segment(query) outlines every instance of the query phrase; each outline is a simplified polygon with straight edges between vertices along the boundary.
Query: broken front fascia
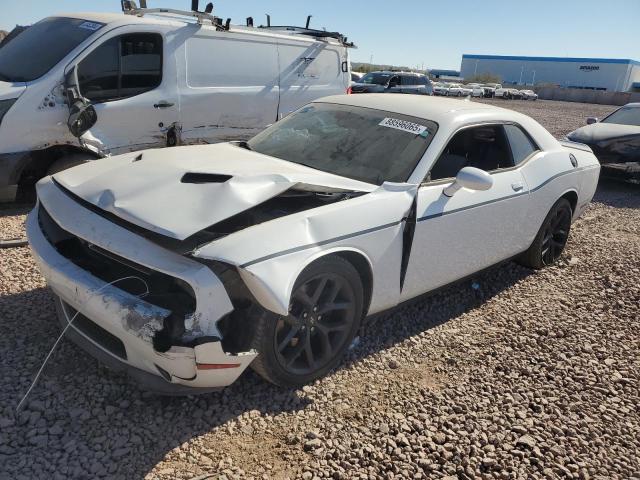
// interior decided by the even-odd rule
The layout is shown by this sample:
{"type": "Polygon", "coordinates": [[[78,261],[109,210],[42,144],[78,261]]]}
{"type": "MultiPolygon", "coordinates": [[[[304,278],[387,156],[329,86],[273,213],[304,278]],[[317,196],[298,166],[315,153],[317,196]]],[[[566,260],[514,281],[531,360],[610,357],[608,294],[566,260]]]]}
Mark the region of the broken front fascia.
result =
{"type": "Polygon", "coordinates": [[[217,338],[221,338],[216,322],[232,311],[233,307],[223,285],[215,274],[206,266],[166,250],[118,226],[80,206],[58,188],[48,177],[38,184],[39,206],[30,214],[27,225],[27,232],[34,255],[50,287],[63,301],[124,342],[127,354],[126,364],[158,376],[158,366],[170,375],[171,382],[199,388],[226,386],[234,381],[256,356],[255,352],[248,352],[237,355],[226,354],[217,338]],[[55,222],[67,231],[107,251],[141,265],[180,279],[190,285],[196,297],[196,309],[192,317],[185,322],[186,334],[196,337],[207,337],[213,340],[193,347],[173,346],[163,353],[154,348],[153,337],[161,329],[168,310],[152,305],[144,300],[121,290],[117,285],[110,286],[61,255],[45,237],[38,221],[38,208],[46,208],[55,222]],[[231,365],[235,367],[218,370],[202,370],[197,366],[211,363],[231,365]]]}
{"type": "Polygon", "coordinates": [[[294,283],[304,268],[318,258],[331,253],[350,252],[361,255],[370,266],[373,280],[372,302],[368,312],[374,313],[397,304],[399,300],[404,226],[417,192],[417,185],[386,183],[369,194],[280,218],[250,227],[217,240],[194,251],[193,257],[220,261],[236,266],[243,280],[258,302],[265,308],[280,315],[288,315],[288,308],[294,283]]]}

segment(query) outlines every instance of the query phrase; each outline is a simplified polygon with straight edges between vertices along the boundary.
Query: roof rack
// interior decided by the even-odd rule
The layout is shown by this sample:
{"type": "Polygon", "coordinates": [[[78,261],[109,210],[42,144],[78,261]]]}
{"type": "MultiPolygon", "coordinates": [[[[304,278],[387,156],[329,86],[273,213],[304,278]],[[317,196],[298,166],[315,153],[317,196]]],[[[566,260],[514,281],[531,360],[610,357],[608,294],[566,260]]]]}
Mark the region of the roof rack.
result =
{"type": "Polygon", "coordinates": [[[356,48],[355,44],[352,42],[348,42],[348,38],[338,32],[332,32],[296,26],[273,26],[269,25],[265,26],[261,25],[257,28],[293,32],[317,38],[330,38],[337,39],[343,45],[347,47],[356,48]]]}
{"type": "Polygon", "coordinates": [[[228,30],[229,20],[224,26],[221,18],[212,15],[213,9],[213,4],[209,3],[204,12],[198,10],[198,0],[192,0],[192,11],[167,8],[147,8],[147,4],[146,0],[140,0],[140,6],[139,8],[135,0],[121,0],[122,12],[128,15],[133,15],[141,17],[148,15],[169,14],[196,18],[198,24],[203,24],[207,21],[218,28],[224,30],[228,30]]]}

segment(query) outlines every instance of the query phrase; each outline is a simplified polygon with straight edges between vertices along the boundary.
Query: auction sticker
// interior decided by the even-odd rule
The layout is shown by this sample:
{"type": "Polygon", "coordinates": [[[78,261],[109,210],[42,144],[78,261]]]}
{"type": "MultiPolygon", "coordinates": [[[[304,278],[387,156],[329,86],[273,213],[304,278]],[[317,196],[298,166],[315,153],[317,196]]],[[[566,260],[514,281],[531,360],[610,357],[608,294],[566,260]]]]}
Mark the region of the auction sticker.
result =
{"type": "Polygon", "coordinates": [[[392,118],[386,118],[380,122],[379,125],[403,131],[417,135],[420,135],[427,131],[427,127],[414,123],[398,119],[392,118]]]}
{"type": "Polygon", "coordinates": [[[103,24],[86,21],[79,25],[79,28],[85,29],[87,30],[96,31],[102,28],[103,24]]]}

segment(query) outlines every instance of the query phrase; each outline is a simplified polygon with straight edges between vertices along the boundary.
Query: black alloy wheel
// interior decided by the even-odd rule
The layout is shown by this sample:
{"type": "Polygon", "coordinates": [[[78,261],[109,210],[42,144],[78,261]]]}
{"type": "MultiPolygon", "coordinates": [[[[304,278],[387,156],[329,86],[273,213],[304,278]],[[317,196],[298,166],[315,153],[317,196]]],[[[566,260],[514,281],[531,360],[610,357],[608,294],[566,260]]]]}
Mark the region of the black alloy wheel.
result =
{"type": "Polygon", "coordinates": [[[250,366],[265,379],[280,386],[299,387],[325,375],[339,364],[359,329],[363,314],[364,291],[361,277],[353,265],[340,256],[331,255],[317,260],[304,269],[296,281],[291,294],[288,316],[280,316],[255,305],[248,320],[251,327],[249,334],[249,345],[259,353],[250,366]]]}
{"type": "Polygon", "coordinates": [[[555,211],[554,214],[548,223],[544,233],[542,244],[541,257],[542,261],[545,266],[552,265],[560,256],[566,245],[571,224],[571,209],[562,208],[555,211]]]}

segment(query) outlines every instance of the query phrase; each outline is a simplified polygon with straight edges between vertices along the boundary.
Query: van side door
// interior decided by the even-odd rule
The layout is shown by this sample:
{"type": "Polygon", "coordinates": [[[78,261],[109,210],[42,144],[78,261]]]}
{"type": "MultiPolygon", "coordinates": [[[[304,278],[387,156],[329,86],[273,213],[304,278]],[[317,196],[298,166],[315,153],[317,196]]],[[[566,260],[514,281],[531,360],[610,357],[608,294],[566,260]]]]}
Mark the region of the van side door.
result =
{"type": "Polygon", "coordinates": [[[270,37],[234,32],[221,32],[195,25],[182,27],[183,35],[179,49],[179,85],[181,109],[182,139],[183,144],[198,144],[247,139],[277,120],[279,92],[278,79],[278,54],[276,41],[270,37]]]}
{"type": "Polygon", "coordinates": [[[343,65],[348,65],[345,47],[326,43],[307,38],[285,38],[279,37],[278,42],[280,76],[280,104],[278,117],[282,118],[306,104],[324,96],[344,94],[349,86],[350,80],[348,69],[343,72],[343,65]]]}
{"type": "Polygon", "coordinates": [[[81,137],[87,146],[104,154],[118,154],[130,151],[167,146],[172,126],[177,123],[179,106],[175,78],[175,59],[162,27],[141,26],[128,33],[123,33],[119,28],[107,35],[95,46],[81,55],[77,64],[80,93],[93,104],[97,114],[97,123],[81,137]]]}

